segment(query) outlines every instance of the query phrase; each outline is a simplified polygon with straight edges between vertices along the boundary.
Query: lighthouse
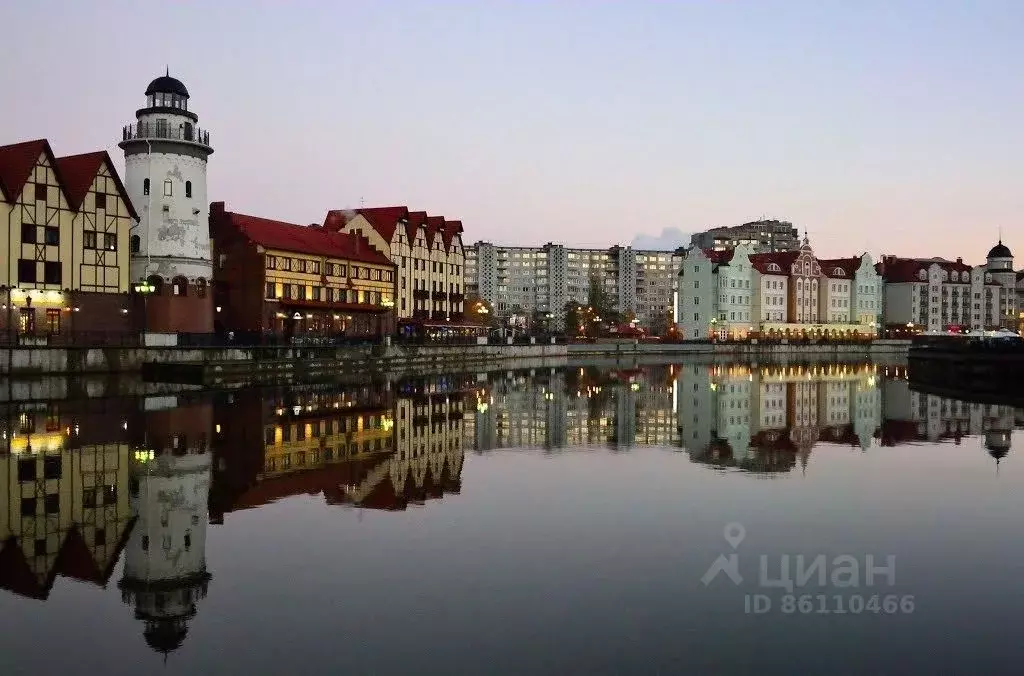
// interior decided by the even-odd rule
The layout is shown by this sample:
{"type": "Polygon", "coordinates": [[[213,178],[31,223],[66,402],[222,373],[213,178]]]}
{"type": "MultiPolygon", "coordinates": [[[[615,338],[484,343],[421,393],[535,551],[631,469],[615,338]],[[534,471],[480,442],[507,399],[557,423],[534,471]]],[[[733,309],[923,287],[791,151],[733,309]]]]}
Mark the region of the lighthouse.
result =
{"type": "Polygon", "coordinates": [[[200,128],[198,115],[191,109],[189,92],[181,81],[168,74],[153,79],[145,90],[145,106],[136,111],[136,122],[123,127],[120,145],[125,155],[125,187],[138,216],[130,235],[130,288],[142,297],[135,304],[136,310],[145,320],[137,323],[147,331],[162,333],[208,333],[213,331],[213,295],[210,289],[212,269],[207,190],[207,162],[213,152],[208,131],[200,128]]]}

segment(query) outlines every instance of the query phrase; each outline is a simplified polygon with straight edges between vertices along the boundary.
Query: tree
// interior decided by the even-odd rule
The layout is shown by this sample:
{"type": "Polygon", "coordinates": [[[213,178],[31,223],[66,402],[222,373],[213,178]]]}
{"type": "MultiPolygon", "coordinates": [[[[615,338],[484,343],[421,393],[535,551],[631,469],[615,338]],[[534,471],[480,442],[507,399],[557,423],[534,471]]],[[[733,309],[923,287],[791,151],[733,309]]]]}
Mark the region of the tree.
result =
{"type": "Polygon", "coordinates": [[[476,296],[468,295],[465,300],[465,319],[469,321],[490,327],[496,326],[497,320],[492,305],[487,301],[476,296]]]}

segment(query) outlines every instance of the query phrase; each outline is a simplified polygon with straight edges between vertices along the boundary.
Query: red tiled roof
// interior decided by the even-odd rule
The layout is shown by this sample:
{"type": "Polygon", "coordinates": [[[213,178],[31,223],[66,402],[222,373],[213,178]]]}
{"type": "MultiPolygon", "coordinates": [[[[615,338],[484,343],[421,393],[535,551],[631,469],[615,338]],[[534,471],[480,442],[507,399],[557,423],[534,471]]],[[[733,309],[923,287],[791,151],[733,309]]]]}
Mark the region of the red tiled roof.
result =
{"type": "Polygon", "coordinates": [[[778,252],[752,254],[749,256],[752,267],[763,274],[776,274],[789,275],[793,263],[799,255],[799,251],[784,251],[778,252]],[[781,272],[773,271],[768,271],[768,264],[775,263],[781,268],[781,272]]]}
{"type": "Polygon", "coordinates": [[[442,232],[445,226],[445,221],[443,217],[437,216],[428,216],[426,220],[426,229],[425,233],[426,239],[426,244],[428,249],[433,249],[434,238],[442,232]]]}
{"type": "Polygon", "coordinates": [[[971,266],[958,262],[950,261],[943,259],[920,259],[898,258],[894,256],[886,256],[876,265],[876,269],[887,283],[921,282],[918,275],[921,270],[927,271],[931,265],[937,264],[948,272],[968,272],[972,270],[971,266]]]}
{"type": "Polygon", "coordinates": [[[49,145],[46,139],[38,139],[0,147],[0,189],[7,201],[13,201],[19,197],[24,186],[30,177],[40,154],[46,153],[59,177],[59,170],[49,145]]]}
{"type": "Polygon", "coordinates": [[[358,209],[357,212],[365,217],[378,233],[390,244],[399,221],[407,217],[408,211],[407,207],[403,206],[393,206],[389,207],[382,207],[358,209]]]}
{"type": "Polygon", "coordinates": [[[860,267],[862,261],[860,257],[851,257],[853,258],[830,259],[817,259],[823,273],[829,277],[852,278],[860,267]],[[834,270],[838,268],[842,270],[844,274],[840,275],[834,274],[834,270]]]}
{"type": "Polygon", "coordinates": [[[427,215],[425,211],[408,212],[408,214],[406,229],[407,238],[410,245],[410,247],[415,240],[418,229],[426,224],[427,219],[427,215]]]}
{"type": "Polygon", "coordinates": [[[705,249],[701,249],[704,254],[712,263],[721,264],[730,262],[734,255],[734,248],[723,250],[705,249]]]}
{"type": "Polygon", "coordinates": [[[213,219],[222,218],[251,241],[264,247],[298,253],[328,256],[377,264],[391,265],[389,258],[372,246],[367,238],[357,233],[339,233],[320,227],[305,226],[225,211],[223,202],[210,206],[213,219]]]}
{"type": "Polygon", "coordinates": [[[463,227],[461,221],[446,221],[442,233],[443,240],[446,251],[450,251],[452,244],[455,235],[463,233],[463,227]]]}
{"type": "Polygon", "coordinates": [[[102,150],[96,152],[58,158],[56,162],[59,168],[67,200],[71,208],[77,211],[81,206],[100,169],[105,163],[116,184],[120,196],[126,205],[130,214],[134,219],[138,220],[138,216],[129,198],[126,190],[107,152],[102,150]]]}

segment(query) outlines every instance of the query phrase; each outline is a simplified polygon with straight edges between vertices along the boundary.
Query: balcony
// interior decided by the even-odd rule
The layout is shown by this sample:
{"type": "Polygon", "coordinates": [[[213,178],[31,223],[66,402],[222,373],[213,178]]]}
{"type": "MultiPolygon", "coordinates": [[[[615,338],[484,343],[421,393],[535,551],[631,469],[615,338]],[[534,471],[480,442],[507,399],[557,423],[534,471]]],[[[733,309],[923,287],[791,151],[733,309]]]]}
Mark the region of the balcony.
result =
{"type": "Polygon", "coordinates": [[[464,293],[450,293],[449,299],[452,303],[456,303],[463,302],[465,297],[464,293]]]}
{"type": "Polygon", "coordinates": [[[415,299],[422,300],[429,299],[430,294],[429,290],[423,289],[418,289],[413,291],[413,298],[415,299]]]}
{"type": "Polygon", "coordinates": [[[442,291],[434,291],[433,294],[433,299],[436,300],[442,300],[442,301],[447,299],[447,293],[442,291]]]}
{"type": "Polygon", "coordinates": [[[210,147],[209,132],[196,127],[186,126],[175,128],[165,125],[145,123],[137,123],[124,126],[122,144],[130,141],[163,140],[188,142],[210,147]]]}

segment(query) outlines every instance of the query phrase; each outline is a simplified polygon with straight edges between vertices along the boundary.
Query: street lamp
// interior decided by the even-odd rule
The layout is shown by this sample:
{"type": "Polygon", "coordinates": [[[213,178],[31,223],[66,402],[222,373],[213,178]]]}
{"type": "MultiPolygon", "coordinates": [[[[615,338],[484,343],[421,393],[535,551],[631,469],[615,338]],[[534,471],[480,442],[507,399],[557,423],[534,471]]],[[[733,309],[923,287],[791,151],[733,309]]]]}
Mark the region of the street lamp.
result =
{"type": "Polygon", "coordinates": [[[148,328],[148,295],[156,291],[156,287],[147,281],[146,280],[133,286],[134,292],[141,294],[144,300],[143,325],[141,328],[144,333],[148,328]]]}

